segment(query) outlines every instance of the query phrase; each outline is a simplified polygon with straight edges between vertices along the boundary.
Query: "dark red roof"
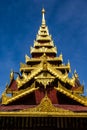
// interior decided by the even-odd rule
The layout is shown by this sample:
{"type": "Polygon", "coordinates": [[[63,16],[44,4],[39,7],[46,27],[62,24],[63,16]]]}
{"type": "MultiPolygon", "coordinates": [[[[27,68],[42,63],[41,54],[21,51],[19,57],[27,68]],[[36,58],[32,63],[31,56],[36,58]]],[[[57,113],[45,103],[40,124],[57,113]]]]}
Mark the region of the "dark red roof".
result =
{"type": "Polygon", "coordinates": [[[3,105],[0,105],[0,111],[16,111],[25,109],[35,107],[34,105],[11,105],[7,106],[3,105]]]}
{"type": "Polygon", "coordinates": [[[14,80],[13,80],[10,85],[9,87],[11,91],[13,91],[18,90],[17,86],[17,82],[14,80]]]}
{"type": "Polygon", "coordinates": [[[87,112],[87,106],[75,105],[55,105],[56,107],[63,108],[63,109],[72,111],[77,112],[87,112]]]}
{"type": "MultiPolygon", "coordinates": [[[[11,105],[7,106],[3,105],[0,105],[0,111],[17,111],[30,108],[37,106],[35,105],[11,105]]],[[[53,106],[67,110],[73,111],[76,112],[87,112],[87,106],[75,105],[62,105],[56,104],[53,106]]]]}

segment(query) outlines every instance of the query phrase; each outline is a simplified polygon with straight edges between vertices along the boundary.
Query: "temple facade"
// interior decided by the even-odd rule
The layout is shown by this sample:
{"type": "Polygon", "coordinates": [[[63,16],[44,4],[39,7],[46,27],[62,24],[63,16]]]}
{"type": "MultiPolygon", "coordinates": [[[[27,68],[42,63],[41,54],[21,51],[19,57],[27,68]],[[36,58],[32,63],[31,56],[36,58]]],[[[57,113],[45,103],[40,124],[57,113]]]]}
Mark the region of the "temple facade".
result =
{"type": "Polygon", "coordinates": [[[66,128],[76,128],[74,129],[83,128],[87,128],[87,98],[84,94],[84,85],[80,83],[79,77],[76,71],[73,73],[72,77],[69,77],[69,73],[71,73],[70,61],[66,64],[63,63],[63,58],[62,54],[57,55],[57,49],[47,27],[45,17],[45,11],[43,7],[42,12],[42,22],[35,39],[33,45],[30,49],[31,57],[27,55],[25,55],[25,63],[21,63],[20,66],[20,70],[19,72],[11,71],[10,76],[10,83],[6,85],[6,89],[5,90],[2,94],[0,106],[0,123],[1,121],[0,127],[1,129],[5,129],[5,127],[10,130],[12,128],[18,130],[16,129],[28,130],[26,129],[33,130],[46,129],[47,127],[47,130],[57,128],[61,128],[59,129],[66,128]],[[15,79],[15,75],[17,75],[16,77],[15,79]]]}

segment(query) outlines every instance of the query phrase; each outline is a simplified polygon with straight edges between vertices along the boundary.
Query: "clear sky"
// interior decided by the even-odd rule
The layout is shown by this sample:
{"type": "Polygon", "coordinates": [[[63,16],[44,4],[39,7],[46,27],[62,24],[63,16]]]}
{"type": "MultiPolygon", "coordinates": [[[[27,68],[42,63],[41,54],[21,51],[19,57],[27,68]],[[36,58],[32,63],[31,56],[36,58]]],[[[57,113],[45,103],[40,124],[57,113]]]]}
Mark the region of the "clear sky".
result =
{"type": "Polygon", "coordinates": [[[70,61],[71,67],[71,74],[73,74],[75,69],[76,70],[79,76],[79,78],[82,84],[84,81],[84,94],[87,95],[87,0],[0,0],[0,95],[4,90],[6,86],[7,82],[9,84],[10,80],[9,76],[11,71],[11,69],[19,72],[20,66],[20,62],[26,63],[25,62],[25,54],[29,55],[30,57],[30,48],[31,44],[33,47],[33,42],[35,38],[40,25],[41,25],[41,13],[42,7],[44,7],[46,11],[46,16],[45,14],[46,19],[46,23],[49,29],[50,34],[51,34],[55,44],[58,50],[58,56],[61,52],[63,56],[63,63],[67,64],[68,60],[70,61]]]}

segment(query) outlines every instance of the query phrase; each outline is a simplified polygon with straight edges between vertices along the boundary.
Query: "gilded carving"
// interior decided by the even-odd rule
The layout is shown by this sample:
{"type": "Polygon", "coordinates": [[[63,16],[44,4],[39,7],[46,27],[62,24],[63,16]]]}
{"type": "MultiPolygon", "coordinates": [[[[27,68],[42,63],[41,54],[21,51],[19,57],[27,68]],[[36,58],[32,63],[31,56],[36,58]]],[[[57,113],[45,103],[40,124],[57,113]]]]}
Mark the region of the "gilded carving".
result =
{"type": "Polygon", "coordinates": [[[22,110],[22,112],[28,112],[26,111],[31,112],[55,112],[56,115],[57,111],[59,113],[74,113],[71,111],[60,108],[54,106],[51,101],[46,94],[45,96],[42,100],[40,104],[34,108],[30,108],[22,110]]]}
{"type": "Polygon", "coordinates": [[[85,105],[86,106],[87,106],[87,102],[86,98],[78,95],[79,94],[73,93],[71,93],[73,92],[63,87],[61,83],[58,83],[58,87],[54,87],[54,89],[55,89],[60,92],[61,92],[67,96],[68,96],[74,100],[78,101],[80,103],[85,105]]]}
{"type": "MultiPolygon", "coordinates": [[[[46,86],[51,87],[50,84],[53,85],[52,83],[58,84],[58,87],[51,86],[54,87],[51,89],[55,89],[59,92],[78,102],[83,105],[87,106],[87,96],[86,98],[80,95],[83,90],[83,88],[81,85],[80,87],[76,89],[78,93],[75,93],[76,91],[69,90],[64,86],[69,85],[69,87],[71,87],[75,88],[75,84],[78,77],[77,73],[73,73],[75,74],[70,78],[69,78],[68,74],[70,71],[70,63],[69,61],[66,65],[62,63],[63,59],[62,54],[59,55],[59,57],[56,57],[57,52],[57,48],[54,45],[54,41],[53,43],[52,37],[49,33],[48,27],[46,26],[45,15],[45,11],[43,8],[42,13],[42,23],[38,31],[38,35],[37,33],[36,38],[34,41],[34,45],[31,49],[32,58],[26,55],[25,58],[26,64],[21,64],[20,66],[21,76],[17,75],[19,76],[15,79],[15,83],[16,81],[18,91],[12,91],[12,96],[8,98],[8,94],[6,90],[2,95],[2,104],[8,104],[15,101],[15,100],[19,99],[24,96],[31,93],[39,88],[37,85],[35,88],[34,82],[38,82],[38,83],[43,85],[44,86],[44,90],[47,91],[46,88],[46,86]],[[28,84],[29,86],[26,85],[28,84]]],[[[26,110],[23,110],[23,112],[27,112],[25,111],[32,112],[54,112],[54,114],[59,113],[73,113],[70,111],[55,107],[47,96],[46,94],[38,106],[34,108],[30,108],[26,110]]],[[[14,77],[14,73],[13,70],[10,74],[10,81],[13,81],[14,77]]],[[[10,87],[10,86],[12,87],[15,85],[11,86],[11,84],[7,86],[10,87]]]]}

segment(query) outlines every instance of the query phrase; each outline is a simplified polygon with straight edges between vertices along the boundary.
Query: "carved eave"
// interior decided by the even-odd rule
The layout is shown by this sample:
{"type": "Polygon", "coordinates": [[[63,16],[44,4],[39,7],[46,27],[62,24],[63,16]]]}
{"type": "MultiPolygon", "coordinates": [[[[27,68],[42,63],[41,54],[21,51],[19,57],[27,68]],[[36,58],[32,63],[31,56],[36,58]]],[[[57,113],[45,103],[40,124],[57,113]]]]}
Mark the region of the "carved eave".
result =
{"type": "Polygon", "coordinates": [[[70,78],[68,77],[68,73],[62,74],[61,71],[58,70],[52,67],[53,66],[48,63],[47,68],[48,66],[48,71],[52,73],[54,75],[60,80],[64,83],[68,83],[70,86],[74,86],[75,84],[75,79],[74,78],[70,78]]]}
{"type": "Polygon", "coordinates": [[[70,66],[59,66],[59,69],[58,66],[52,66],[54,65],[49,64],[47,61],[47,56],[45,55],[42,56],[44,57],[40,59],[42,59],[40,64],[35,66],[35,69],[34,66],[31,67],[27,65],[23,64],[21,64],[21,68],[20,69],[21,71],[24,70],[22,71],[29,70],[27,71],[32,70],[32,73],[27,75],[26,74],[22,75],[23,79],[18,78],[20,77],[17,78],[18,88],[19,88],[24,84],[31,79],[37,74],[43,70],[43,64],[44,62],[43,61],[47,62],[46,64],[47,64],[47,70],[60,79],[62,82],[70,84],[71,86],[75,86],[75,78],[70,79],[69,77],[68,79],[68,73],[62,74],[63,73],[59,70],[62,69],[66,69],[64,68],[69,69],[70,66]],[[57,69],[55,68],[57,67],[57,69]]]}
{"type": "Polygon", "coordinates": [[[13,111],[8,112],[4,111],[5,112],[0,112],[0,114],[3,118],[4,116],[7,117],[5,116],[9,117],[7,116],[12,117],[16,117],[14,116],[19,117],[24,117],[22,116],[26,117],[24,116],[31,117],[87,117],[87,113],[81,112],[75,112],[68,109],[67,109],[53,105],[51,101],[46,94],[45,97],[42,99],[40,104],[35,106],[31,108],[26,108],[22,110],[16,111],[15,112],[13,111]]]}
{"type": "Polygon", "coordinates": [[[26,64],[29,60],[30,62],[30,57],[27,55],[25,55],[25,58],[26,64]]]}
{"type": "Polygon", "coordinates": [[[38,34],[39,35],[44,36],[48,36],[49,34],[48,27],[46,26],[43,27],[42,25],[39,29],[38,34]]]}
{"type": "MultiPolygon", "coordinates": [[[[42,57],[38,58],[32,58],[26,61],[26,58],[25,61],[27,64],[31,64],[34,63],[32,64],[36,63],[40,63],[42,61],[42,57]]],[[[48,63],[53,62],[53,63],[56,62],[61,62],[62,64],[62,59],[58,58],[60,57],[55,57],[53,58],[47,58],[47,62],[50,62],[48,63]]],[[[56,66],[57,69],[57,67],[60,68],[64,68],[64,66],[58,66],[60,67],[56,66]]],[[[69,69],[69,66],[65,66],[66,69],[69,69]]],[[[22,68],[23,68],[23,67],[22,66],[22,68]]]]}
{"type": "MultiPolygon", "coordinates": [[[[76,85],[75,84],[75,79],[71,78],[73,79],[68,78],[68,74],[66,73],[67,74],[62,74],[61,71],[57,70],[58,69],[53,68],[53,66],[48,63],[47,64],[47,70],[50,72],[54,75],[56,76],[54,77],[56,77],[63,82],[66,83],[70,84],[72,86],[76,85]]],[[[40,73],[43,69],[43,60],[40,64],[39,66],[38,64],[36,68],[38,69],[33,70],[31,75],[24,75],[24,79],[17,78],[18,88],[19,88],[24,84],[34,77],[36,74],[40,73]]]]}
{"type": "Polygon", "coordinates": [[[44,47],[42,46],[47,47],[54,47],[54,45],[53,41],[49,42],[44,43],[46,42],[42,43],[40,43],[36,41],[34,41],[34,47],[44,47]]]}
{"type": "MultiPolygon", "coordinates": [[[[38,58],[28,58],[28,56],[25,56],[25,62],[27,63],[31,63],[29,64],[36,62],[40,62],[42,60],[42,56],[38,58]]],[[[53,62],[51,61],[55,62],[53,61],[58,62],[60,61],[62,64],[63,59],[60,55],[59,57],[56,57],[52,58],[54,57],[50,58],[52,57],[47,57],[47,61],[50,62],[50,61],[53,62]]]]}
{"type": "Polygon", "coordinates": [[[63,87],[61,83],[60,84],[59,82],[58,87],[54,87],[56,90],[67,96],[76,101],[85,106],[87,106],[87,98],[83,97],[85,96],[81,96],[78,94],[74,93],[70,90],[69,90],[64,87],[63,87]]]}
{"type": "Polygon", "coordinates": [[[42,71],[43,67],[41,62],[40,64],[36,66],[36,69],[32,70],[32,73],[31,74],[27,74],[23,73],[22,75],[22,79],[18,76],[16,80],[18,87],[19,88],[28,82],[33,78],[34,78],[35,75],[42,71]]]}
{"type": "MultiPolygon", "coordinates": [[[[25,62],[30,65],[33,63],[33,64],[36,63],[40,63],[42,61],[43,55],[42,56],[38,58],[39,57],[35,58],[31,58],[26,55],[25,56],[25,62]]],[[[53,57],[55,58],[51,57],[53,58],[47,56],[47,60],[49,63],[52,62],[58,62],[62,63],[63,62],[63,58],[62,55],[59,55],[59,57],[53,57]]],[[[70,67],[69,63],[66,68],[70,68],[70,67]]],[[[59,67],[60,69],[60,67],[63,68],[65,67],[63,65],[59,67]]],[[[23,68],[22,66],[21,68],[23,68]]],[[[21,65],[22,65],[22,64],[21,63],[21,65]]]]}
{"type": "Polygon", "coordinates": [[[38,48],[38,49],[31,47],[30,50],[31,48],[30,52],[31,54],[34,53],[53,53],[57,54],[57,48],[55,47],[48,49],[50,48],[41,47],[43,48],[38,48]]]}
{"type": "Polygon", "coordinates": [[[25,56],[25,62],[27,63],[31,63],[29,64],[36,62],[40,62],[42,60],[39,58],[31,58],[26,55],[25,56]]]}
{"type": "Polygon", "coordinates": [[[42,73],[36,76],[35,77],[35,81],[38,82],[38,83],[43,85],[45,89],[48,84],[49,86],[49,83],[51,83],[55,80],[55,76],[53,76],[48,72],[47,71],[45,76],[43,73],[42,73]]]}
{"type": "Polygon", "coordinates": [[[84,85],[81,85],[76,88],[72,88],[72,92],[78,94],[83,94],[84,92],[84,85]]]}
{"type": "Polygon", "coordinates": [[[38,87],[36,88],[33,86],[30,87],[24,90],[21,90],[17,92],[16,91],[12,97],[7,96],[6,93],[3,93],[2,96],[2,104],[6,105],[12,102],[13,102],[18,99],[26,95],[31,93],[36,90],[39,89],[38,87]]]}
{"type": "Polygon", "coordinates": [[[49,36],[48,35],[48,33],[44,30],[45,31],[41,30],[41,32],[39,29],[38,34],[38,36],[45,37],[49,36]]]}
{"type": "MultiPolygon", "coordinates": [[[[34,63],[39,62],[40,63],[41,62],[43,58],[42,57],[44,56],[42,56],[39,58],[31,58],[26,55],[25,57],[26,63],[30,63],[29,64],[36,62],[34,63]]],[[[53,58],[47,57],[47,62],[59,62],[59,60],[62,64],[62,60],[63,61],[62,55],[62,54],[58,56],[60,57],[55,57],[53,58]]],[[[20,67],[21,65],[20,70],[20,71],[25,70],[31,70],[36,68],[36,66],[31,67],[31,66],[24,64],[21,63],[20,67]]],[[[56,66],[53,65],[54,68],[59,69],[64,69],[70,71],[71,67],[70,69],[70,64],[69,63],[66,65],[61,64],[61,65],[60,66],[54,65],[56,66]]]]}
{"type": "MultiPolygon", "coordinates": [[[[37,65],[31,66],[21,63],[20,64],[20,71],[23,72],[31,72],[29,71],[37,69],[37,65]]],[[[70,71],[70,66],[65,65],[67,66],[60,65],[62,66],[60,66],[52,65],[52,67],[58,70],[65,70],[70,71]]],[[[38,59],[37,61],[41,62],[41,58],[40,60],[38,59]]],[[[51,60],[54,62],[56,60],[51,60]]],[[[48,62],[50,61],[48,60],[47,60],[48,62]]],[[[34,62],[33,60],[32,62],[34,62]]],[[[36,63],[36,60],[35,61],[36,63]]]]}
{"type": "Polygon", "coordinates": [[[20,71],[23,72],[31,72],[29,71],[33,70],[37,68],[35,66],[31,67],[31,66],[21,63],[20,64],[20,71]]]}
{"type": "MultiPolygon", "coordinates": [[[[16,80],[18,89],[28,82],[33,78],[36,78],[34,79],[38,82],[41,82],[43,85],[43,82],[45,86],[49,84],[49,83],[54,81],[55,78],[57,78],[64,83],[67,83],[73,86],[76,84],[74,84],[75,79],[69,79],[67,74],[65,74],[65,75],[60,72],[60,71],[53,68],[51,64],[50,66],[50,64],[46,62],[46,58],[44,55],[44,58],[42,62],[36,67],[38,69],[31,71],[33,72],[29,75],[24,74],[26,73],[22,73],[22,79],[19,77],[18,76],[16,80]],[[48,75],[48,77],[43,77],[38,74],[42,72],[43,74],[43,71],[47,71],[53,75],[55,76],[52,76],[48,75]],[[45,62],[45,67],[44,65],[45,62]],[[38,75],[40,76],[37,76],[38,75]]],[[[39,88],[34,88],[36,87],[32,85],[31,87],[27,88],[24,90],[22,90],[14,92],[14,93],[13,97],[9,97],[5,94],[7,93],[3,93],[2,98],[2,104],[8,104],[24,96],[25,95],[30,93],[36,90],[37,89],[39,88]]],[[[58,91],[66,95],[66,96],[70,96],[69,97],[86,106],[87,106],[87,102],[85,98],[76,94],[77,93],[72,93],[72,91],[70,91],[62,86],[60,85],[62,84],[58,85],[58,87],[54,88],[58,91]]]]}
{"type": "MultiPolygon", "coordinates": [[[[39,63],[42,61],[42,57],[38,58],[28,58],[28,56],[24,57],[26,58],[26,63],[30,64],[33,63],[33,65],[35,61],[35,63],[38,62],[36,63],[40,62],[39,63]]],[[[58,56],[60,57],[55,57],[53,58],[47,57],[47,62],[51,63],[49,62],[53,63],[51,62],[55,63],[54,62],[56,63],[57,62],[61,62],[62,64],[63,58],[62,60],[62,55],[58,56]]],[[[59,70],[63,69],[64,71],[64,69],[68,71],[72,70],[71,69],[70,64],[65,65],[61,64],[60,66],[54,65],[53,64],[53,68],[57,69],[61,69],[59,70]]],[[[25,70],[31,70],[36,68],[36,66],[32,66],[32,67],[28,65],[21,63],[20,66],[20,71],[25,70]]]]}
{"type": "Polygon", "coordinates": [[[56,69],[62,69],[66,71],[66,69],[69,73],[71,71],[71,67],[69,63],[65,65],[64,64],[60,64],[60,66],[55,66],[56,69]]]}
{"type": "Polygon", "coordinates": [[[37,35],[36,37],[36,41],[51,41],[52,39],[51,35],[45,37],[40,35],[37,35]]]}
{"type": "Polygon", "coordinates": [[[55,58],[51,57],[53,58],[49,57],[48,56],[47,61],[51,62],[49,61],[53,62],[51,61],[55,62],[53,61],[58,62],[60,61],[62,63],[63,60],[62,57],[58,56],[60,57],[53,57],[55,58]]]}
{"type": "Polygon", "coordinates": [[[53,66],[53,68],[60,70],[65,70],[70,71],[70,66],[64,66],[60,65],[62,66],[53,66]]]}

